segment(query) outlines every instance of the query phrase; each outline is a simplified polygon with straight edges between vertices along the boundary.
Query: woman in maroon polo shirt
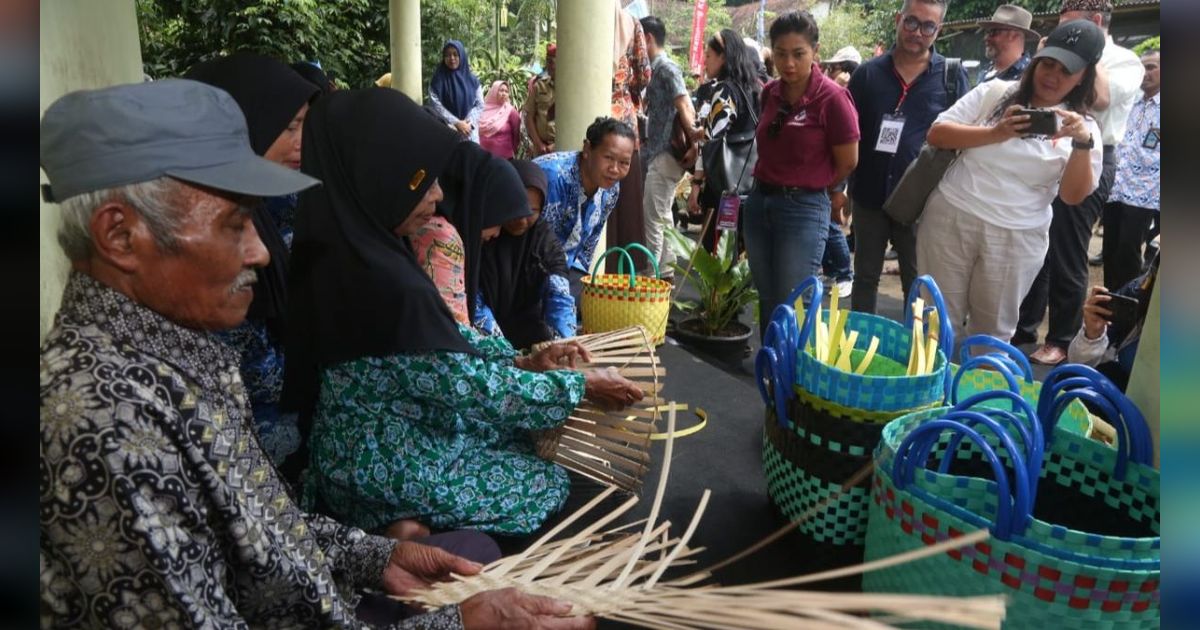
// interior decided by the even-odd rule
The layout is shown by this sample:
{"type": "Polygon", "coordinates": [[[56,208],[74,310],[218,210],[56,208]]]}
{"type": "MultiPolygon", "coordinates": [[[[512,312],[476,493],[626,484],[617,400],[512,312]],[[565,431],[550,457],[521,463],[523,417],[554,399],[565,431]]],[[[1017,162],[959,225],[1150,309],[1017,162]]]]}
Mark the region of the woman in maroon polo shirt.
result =
{"type": "Polygon", "coordinates": [[[817,23],[807,11],[792,11],[779,16],[769,28],[773,59],[780,79],[769,83],[762,92],[763,109],[757,130],[758,161],[754,171],[756,185],[744,208],[743,225],[748,259],[759,296],[760,322],[765,325],[775,307],[784,302],[792,289],[804,279],[819,272],[830,220],[843,224],[846,199],[843,182],[856,166],[860,136],[856,110],[849,92],[821,72],[816,56],[819,49],[817,23]]]}

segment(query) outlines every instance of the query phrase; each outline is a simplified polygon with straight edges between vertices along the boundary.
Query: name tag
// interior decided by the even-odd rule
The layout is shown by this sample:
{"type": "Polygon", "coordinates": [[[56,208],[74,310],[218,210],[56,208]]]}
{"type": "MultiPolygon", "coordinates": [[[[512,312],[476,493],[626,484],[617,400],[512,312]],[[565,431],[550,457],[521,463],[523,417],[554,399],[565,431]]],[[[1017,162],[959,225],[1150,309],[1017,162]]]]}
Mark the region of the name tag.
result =
{"type": "Polygon", "coordinates": [[[1151,128],[1147,133],[1144,138],[1142,146],[1147,149],[1158,149],[1160,144],[1160,128],[1151,128]]]}
{"type": "Polygon", "coordinates": [[[718,211],[717,229],[722,230],[731,230],[736,231],[740,209],[740,196],[732,194],[723,194],[720,199],[718,211]]]}
{"type": "Polygon", "coordinates": [[[904,118],[902,114],[884,114],[882,120],[879,134],[875,150],[886,153],[893,154],[897,152],[904,124],[904,118]]]}

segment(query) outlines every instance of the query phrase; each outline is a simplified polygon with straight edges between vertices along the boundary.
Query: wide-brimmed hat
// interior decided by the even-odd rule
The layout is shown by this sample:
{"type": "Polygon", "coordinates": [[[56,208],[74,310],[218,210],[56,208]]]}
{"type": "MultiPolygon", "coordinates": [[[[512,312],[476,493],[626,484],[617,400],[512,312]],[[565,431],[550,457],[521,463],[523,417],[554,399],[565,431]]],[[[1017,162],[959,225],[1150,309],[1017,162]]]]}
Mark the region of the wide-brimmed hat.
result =
{"type": "Polygon", "coordinates": [[[860,64],[862,63],[862,57],[855,47],[851,46],[846,46],[837,51],[832,58],[821,61],[826,64],[839,63],[848,61],[860,64]]]}
{"type": "Polygon", "coordinates": [[[1040,37],[1039,33],[1031,29],[1032,19],[1032,14],[1027,10],[1018,6],[1006,4],[998,6],[991,18],[977,22],[981,31],[990,28],[1006,28],[1021,31],[1028,37],[1040,37]]]}
{"type": "Polygon", "coordinates": [[[1035,54],[1034,59],[1048,57],[1062,63],[1069,74],[1075,74],[1088,66],[1099,62],[1106,44],[1106,39],[1102,30],[1091,21],[1079,19],[1062,24],[1055,28],[1047,38],[1045,46],[1035,54]]]}

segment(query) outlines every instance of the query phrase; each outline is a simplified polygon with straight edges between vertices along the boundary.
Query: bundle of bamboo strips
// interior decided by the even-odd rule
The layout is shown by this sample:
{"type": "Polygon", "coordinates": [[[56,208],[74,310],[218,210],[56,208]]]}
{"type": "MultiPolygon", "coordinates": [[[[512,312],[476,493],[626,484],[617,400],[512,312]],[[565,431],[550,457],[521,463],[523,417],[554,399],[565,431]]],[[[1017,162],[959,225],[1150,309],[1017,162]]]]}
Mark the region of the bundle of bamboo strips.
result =
{"type": "MultiPolygon", "coordinates": [[[[645,397],[633,406],[621,411],[607,411],[586,400],[574,410],[564,425],[556,429],[534,432],[535,448],[539,456],[601,483],[636,493],[649,466],[651,437],[667,403],[659,395],[665,371],[655,352],[653,343],[644,328],[638,326],[615,331],[577,336],[569,339],[580,343],[591,354],[591,362],[577,364],[575,369],[614,367],[643,390],[645,397]]],[[[547,344],[539,344],[532,349],[538,350],[547,344]]]]}
{"type": "MultiPolygon", "coordinates": [[[[828,323],[822,321],[821,308],[819,303],[815,305],[815,328],[812,340],[812,346],[804,349],[818,361],[834,367],[840,370],[861,375],[865,373],[875,356],[880,344],[879,338],[872,335],[867,350],[856,367],[850,362],[859,337],[858,331],[851,331],[846,335],[845,328],[851,312],[847,309],[839,309],[839,296],[836,290],[831,293],[830,304],[828,311],[828,323]]],[[[805,313],[803,304],[798,301],[795,306],[799,327],[803,326],[805,313]]]]}
{"type": "MultiPolygon", "coordinates": [[[[1005,613],[1003,596],[957,597],[814,592],[786,589],[799,585],[889,567],[977,543],[989,537],[986,531],[973,532],[910,552],[856,566],[787,579],[730,587],[700,585],[716,570],[781,536],[792,524],[727,562],[665,582],[661,581],[667,569],[688,565],[701,549],[687,546],[711,497],[706,489],[685,531],[676,538],[668,533],[670,521],[657,522],[672,459],[673,437],[665,443],[664,464],[648,519],[599,532],[638,502],[635,496],[571,537],[558,541],[556,537],[616,491],[612,486],[553,528],[522,553],[498,560],[473,577],[462,577],[407,596],[404,600],[434,607],[461,602],[479,592],[508,587],[572,602],[572,615],[594,615],[651,628],[741,628],[771,630],[786,628],[885,628],[914,621],[930,621],[976,628],[999,628],[1005,613]]],[[[668,434],[674,434],[676,412],[672,407],[668,413],[668,434]]]]}

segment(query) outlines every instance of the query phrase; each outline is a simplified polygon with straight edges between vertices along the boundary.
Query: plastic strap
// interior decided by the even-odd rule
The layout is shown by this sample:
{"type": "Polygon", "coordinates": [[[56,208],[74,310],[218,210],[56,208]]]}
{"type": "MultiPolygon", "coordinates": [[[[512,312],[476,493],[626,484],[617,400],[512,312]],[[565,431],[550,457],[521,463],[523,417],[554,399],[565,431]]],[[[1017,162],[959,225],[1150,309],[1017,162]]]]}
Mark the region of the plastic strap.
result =
{"type": "Polygon", "coordinates": [[[1031,404],[1019,394],[1002,390],[994,390],[976,394],[959,403],[954,407],[954,411],[972,410],[986,402],[998,400],[1009,400],[1012,404],[1012,413],[994,408],[983,408],[979,410],[988,415],[1001,415],[1017,425],[1025,443],[1030,476],[1035,479],[1039,476],[1047,443],[1042,424],[1031,404]],[[1021,423],[1017,415],[1018,410],[1025,422],[1021,423]]]}
{"type": "Polygon", "coordinates": [[[591,276],[594,278],[598,275],[597,273],[600,265],[611,253],[620,252],[623,256],[622,263],[628,260],[630,268],[630,274],[629,287],[635,287],[636,274],[632,267],[634,267],[631,256],[623,247],[612,247],[607,250],[597,259],[592,268],[591,276]]]}
{"type": "MultiPolygon", "coordinates": [[[[654,270],[654,278],[660,278],[661,276],[658,262],[653,253],[647,248],[641,244],[635,242],[627,245],[623,248],[628,254],[630,250],[639,250],[644,253],[647,258],[650,262],[654,270]]],[[[624,257],[619,261],[618,273],[623,273],[624,257]]],[[[631,268],[632,266],[632,256],[629,257],[631,268]]]]}
{"type": "MultiPolygon", "coordinates": [[[[939,347],[948,361],[952,354],[954,346],[954,334],[952,321],[941,292],[931,275],[925,274],[916,278],[909,289],[904,307],[904,324],[907,329],[911,331],[913,321],[912,304],[919,295],[922,287],[926,289],[939,314],[939,347]]],[[[951,371],[946,369],[944,387],[948,396],[951,386],[951,371]]]]}
{"type": "Polygon", "coordinates": [[[805,347],[815,328],[817,320],[816,313],[819,309],[824,288],[819,278],[815,276],[811,276],[799,284],[789,295],[784,304],[790,307],[798,301],[804,300],[805,291],[811,289],[808,299],[804,301],[804,322],[799,328],[795,346],[798,352],[803,352],[805,347]]]}
{"type": "MultiPolygon", "coordinates": [[[[1060,392],[1068,388],[1083,387],[1091,387],[1104,396],[1116,409],[1123,421],[1130,442],[1129,447],[1130,459],[1144,465],[1151,465],[1153,458],[1153,440],[1144,418],[1139,409],[1107,378],[1091,367],[1080,364],[1067,364],[1056,368],[1047,375],[1038,404],[1038,414],[1047,430],[1048,435],[1059,419],[1057,415],[1051,413],[1051,405],[1060,392]]],[[[1112,421],[1116,418],[1105,418],[1112,421]]]]}
{"type": "Polygon", "coordinates": [[[1019,349],[992,336],[979,334],[970,336],[963,340],[960,350],[960,363],[964,364],[971,359],[971,349],[981,346],[985,346],[1002,352],[1004,356],[1014,362],[1024,376],[1026,381],[1030,383],[1034,382],[1034,377],[1031,365],[1025,355],[1019,349]]]}
{"type": "Polygon", "coordinates": [[[963,375],[977,366],[986,365],[992,367],[1003,376],[1011,391],[1019,396],[1021,391],[1019,383],[1007,365],[997,355],[982,355],[966,360],[953,377],[949,392],[949,401],[951,405],[958,405],[958,388],[963,375]]]}

